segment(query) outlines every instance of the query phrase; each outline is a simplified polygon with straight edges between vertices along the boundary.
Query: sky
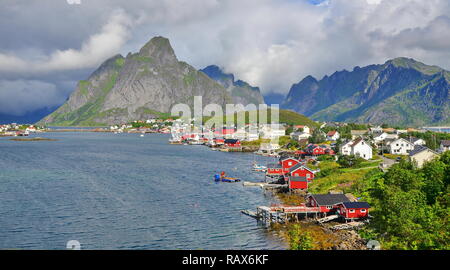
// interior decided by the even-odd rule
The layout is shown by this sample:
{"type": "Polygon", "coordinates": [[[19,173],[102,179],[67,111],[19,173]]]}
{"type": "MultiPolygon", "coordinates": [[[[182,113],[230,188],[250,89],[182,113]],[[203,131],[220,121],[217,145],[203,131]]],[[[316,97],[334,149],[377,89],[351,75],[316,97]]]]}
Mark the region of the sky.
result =
{"type": "Polygon", "coordinates": [[[308,75],[320,78],[343,69],[351,70],[356,66],[379,64],[396,57],[410,57],[428,64],[437,65],[450,70],[450,1],[445,0],[211,0],[2,0],[0,15],[0,113],[19,117],[59,106],[67,99],[79,80],[86,79],[102,62],[118,53],[136,52],[155,35],[169,38],[178,58],[200,69],[212,64],[218,65],[238,78],[260,87],[263,94],[274,93],[286,94],[292,85],[308,75]]]}

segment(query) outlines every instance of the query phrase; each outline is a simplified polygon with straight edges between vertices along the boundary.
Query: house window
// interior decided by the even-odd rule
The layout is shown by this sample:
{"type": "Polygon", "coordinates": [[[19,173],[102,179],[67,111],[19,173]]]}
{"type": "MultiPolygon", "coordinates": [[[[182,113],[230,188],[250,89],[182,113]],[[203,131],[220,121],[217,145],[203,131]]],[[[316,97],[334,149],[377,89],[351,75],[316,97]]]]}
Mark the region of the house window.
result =
{"type": "Polygon", "coordinates": [[[350,208],[349,213],[355,213],[355,209],[351,209],[350,208]]]}
{"type": "Polygon", "coordinates": [[[332,209],[332,206],[326,206],[327,209],[332,209]]]}
{"type": "Polygon", "coordinates": [[[361,209],[360,211],[361,213],[365,213],[366,211],[366,209],[361,209]]]}
{"type": "Polygon", "coordinates": [[[312,176],[309,174],[307,174],[306,177],[309,178],[312,176]]]}
{"type": "Polygon", "coordinates": [[[292,164],[292,162],[288,162],[288,165],[291,166],[292,164]]]}

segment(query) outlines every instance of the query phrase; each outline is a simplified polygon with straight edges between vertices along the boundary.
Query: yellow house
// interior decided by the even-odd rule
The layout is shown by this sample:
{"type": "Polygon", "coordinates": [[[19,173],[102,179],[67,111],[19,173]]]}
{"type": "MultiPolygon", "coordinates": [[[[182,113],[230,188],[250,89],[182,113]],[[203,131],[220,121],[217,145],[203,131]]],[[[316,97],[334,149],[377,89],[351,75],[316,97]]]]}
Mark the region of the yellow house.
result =
{"type": "Polygon", "coordinates": [[[416,163],[419,169],[423,166],[425,162],[430,161],[434,159],[439,156],[439,154],[432,150],[426,147],[420,145],[416,145],[414,149],[409,154],[410,161],[416,163]]]}

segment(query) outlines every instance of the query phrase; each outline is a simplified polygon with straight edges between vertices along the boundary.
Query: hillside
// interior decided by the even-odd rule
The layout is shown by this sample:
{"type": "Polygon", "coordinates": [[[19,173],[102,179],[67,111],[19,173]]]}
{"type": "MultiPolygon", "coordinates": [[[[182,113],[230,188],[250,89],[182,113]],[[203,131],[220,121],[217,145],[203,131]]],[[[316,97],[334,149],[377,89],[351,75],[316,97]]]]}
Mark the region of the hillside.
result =
{"type": "MultiPolygon", "coordinates": [[[[125,123],[137,119],[145,119],[169,113],[174,104],[183,103],[193,107],[193,96],[203,96],[203,104],[215,103],[223,106],[233,101],[233,95],[239,96],[239,92],[228,93],[224,87],[201,72],[184,62],[178,61],[168,39],[161,37],[155,37],[142,47],[138,53],[130,53],[125,57],[118,55],[107,60],[86,80],[80,81],[66,103],[51,114],[42,119],[39,124],[62,126],[96,126],[125,123]]],[[[247,101],[244,96],[243,101],[249,103],[253,101],[247,101]]]]}
{"type": "Polygon", "coordinates": [[[364,123],[420,126],[432,124],[450,124],[450,104],[449,94],[450,88],[450,73],[442,68],[426,65],[409,58],[398,58],[388,61],[382,65],[372,65],[362,68],[356,67],[351,71],[345,71],[336,72],[330,76],[326,76],[320,81],[310,75],[297,84],[293,85],[282,107],[303,113],[315,120],[328,121],[364,122],[364,123]]]}
{"type": "MultiPolygon", "coordinates": [[[[320,126],[318,123],[301,114],[288,110],[281,110],[283,109],[279,110],[279,123],[283,123],[291,125],[306,125],[310,127],[316,128],[320,126]]],[[[249,113],[250,115],[249,111],[245,112],[245,124],[249,124],[250,123],[249,118],[249,113]]],[[[271,120],[271,111],[272,110],[268,109],[267,114],[267,122],[269,123],[271,120]]],[[[226,117],[232,117],[232,115],[227,115],[223,117],[223,123],[225,124],[226,117]]],[[[235,112],[234,117],[234,124],[236,124],[237,120],[237,115],[235,112]]],[[[207,117],[203,120],[206,121],[212,118],[211,117],[207,117]]],[[[257,121],[259,124],[259,116],[257,117],[257,121]]],[[[259,110],[258,112],[257,110],[257,115],[259,115],[259,110]]]]}

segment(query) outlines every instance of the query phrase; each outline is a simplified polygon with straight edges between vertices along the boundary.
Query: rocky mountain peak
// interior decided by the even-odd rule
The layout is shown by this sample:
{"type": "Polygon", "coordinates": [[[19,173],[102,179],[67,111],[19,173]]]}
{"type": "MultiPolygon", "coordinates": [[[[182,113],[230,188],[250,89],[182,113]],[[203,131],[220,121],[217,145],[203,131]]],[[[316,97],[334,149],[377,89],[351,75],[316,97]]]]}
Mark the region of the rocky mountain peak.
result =
{"type": "Polygon", "coordinates": [[[138,55],[142,57],[149,57],[161,64],[173,62],[177,62],[178,61],[174,51],[170,43],[169,39],[159,36],[153,38],[142,47],[138,55]]]}

